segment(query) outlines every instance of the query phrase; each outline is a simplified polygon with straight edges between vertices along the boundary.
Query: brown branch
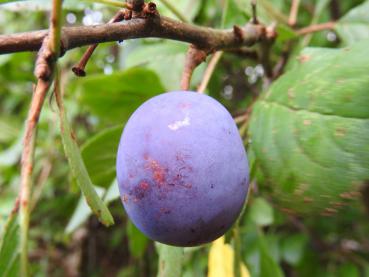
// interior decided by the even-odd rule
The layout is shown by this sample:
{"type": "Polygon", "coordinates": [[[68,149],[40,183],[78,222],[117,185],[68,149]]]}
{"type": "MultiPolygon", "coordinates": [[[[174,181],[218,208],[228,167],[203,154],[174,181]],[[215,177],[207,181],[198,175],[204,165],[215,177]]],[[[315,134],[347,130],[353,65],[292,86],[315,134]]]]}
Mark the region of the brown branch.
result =
{"type": "Polygon", "coordinates": [[[304,35],[308,34],[325,30],[330,30],[334,28],[336,23],[334,22],[327,22],[325,23],[317,24],[306,27],[299,30],[297,32],[298,35],[304,35]]]}
{"type": "MultiPolygon", "coordinates": [[[[209,49],[213,51],[244,46],[250,46],[263,39],[266,31],[264,25],[260,24],[247,24],[240,29],[242,34],[238,34],[231,30],[221,30],[203,27],[177,21],[166,17],[154,16],[155,17],[145,19],[137,18],[119,23],[113,23],[94,26],[66,27],[62,29],[61,42],[63,52],[74,48],[98,43],[150,37],[163,38],[186,42],[193,44],[200,48],[209,49]]],[[[0,54],[30,51],[36,51],[40,49],[43,40],[47,34],[48,30],[40,30],[31,32],[6,35],[0,35],[0,54]]]]}
{"type": "Polygon", "coordinates": [[[32,178],[34,154],[37,130],[37,124],[46,94],[51,84],[55,63],[59,55],[61,26],[61,12],[62,0],[53,0],[52,5],[52,10],[50,18],[50,28],[47,36],[44,37],[39,52],[36,63],[35,74],[38,80],[34,90],[33,96],[26,124],[26,128],[24,136],[22,157],[21,164],[21,175],[19,195],[20,209],[20,246],[21,276],[29,276],[28,267],[28,232],[30,220],[30,199],[32,188],[32,178]]]}

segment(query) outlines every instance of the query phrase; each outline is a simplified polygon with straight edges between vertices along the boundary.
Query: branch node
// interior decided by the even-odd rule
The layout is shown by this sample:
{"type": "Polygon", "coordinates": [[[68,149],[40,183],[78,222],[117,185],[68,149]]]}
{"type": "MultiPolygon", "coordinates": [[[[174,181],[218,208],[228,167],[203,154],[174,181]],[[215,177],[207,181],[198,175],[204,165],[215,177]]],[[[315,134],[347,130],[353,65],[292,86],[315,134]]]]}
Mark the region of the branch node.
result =
{"type": "Polygon", "coordinates": [[[152,15],[156,15],[158,14],[156,4],[152,2],[148,2],[150,3],[145,4],[143,10],[144,14],[147,15],[151,16],[152,15]]]}
{"type": "Polygon", "coordinates": [[[55,61],[56,60],[55,55],[49,48],[49,38],[50,37],[46,36],[43,41],[42,45],[38,53],[34,73],[37,79],[41,79],[45,81],[48,81],[52,75],[52,65],[55,61]]]}
{"type": "Polygon", "coordinates": [[[278,34],[276,30],[276,26],[277,26],[275,22],[272,23],[272,24],[266,27],[266,39],[269,41],[273,42],[277,36],[278,34]]]}

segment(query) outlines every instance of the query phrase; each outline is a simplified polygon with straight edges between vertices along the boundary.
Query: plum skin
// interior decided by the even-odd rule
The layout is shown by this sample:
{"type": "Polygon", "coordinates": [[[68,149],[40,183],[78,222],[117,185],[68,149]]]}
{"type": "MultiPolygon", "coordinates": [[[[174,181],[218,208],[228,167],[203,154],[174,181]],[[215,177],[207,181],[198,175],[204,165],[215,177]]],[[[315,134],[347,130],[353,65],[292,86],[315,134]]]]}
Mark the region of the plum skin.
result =
{"type": "Polygon", "coordinates": [[[195,246],[213,241],[225,233],[236,220],[244,204],[248,192],[249,174],[248,162],[245,149],[237,128],[232,117],[222,105],[211,97],[193,92],[176,91],[155,96],[140,106],[129,119],[122,134],[118,150],[116,165],[118,183],[122,202],[129,217],[136,226],[140,230],[150,238],[161,243],[177,246],[195,246]]]}

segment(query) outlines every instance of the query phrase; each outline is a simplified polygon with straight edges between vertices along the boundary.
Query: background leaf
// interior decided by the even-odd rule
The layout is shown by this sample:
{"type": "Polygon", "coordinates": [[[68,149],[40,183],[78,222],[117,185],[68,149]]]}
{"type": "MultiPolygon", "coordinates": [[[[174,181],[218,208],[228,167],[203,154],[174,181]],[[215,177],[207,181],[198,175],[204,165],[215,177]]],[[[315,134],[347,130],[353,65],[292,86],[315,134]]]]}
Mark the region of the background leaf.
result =
{"type": "Polygon", "coordinates": [[[126,122],[130,115],[145,101],[157,94],[164,92],[164,89],[157,75],[151,70],[136,67],[122,72],[113,73],[112,75],[100,75],[90,76],[83,79],[78,79],[72,86],[71,90],[76,90],[81,104],[86,107],[94,114],[105,120],[109,120],[110,123],[122,124],[122,122],[126,122]]]}
{"type": "Polygon", "coordinates": [[[90,139],[86,141],[81,148],[81,153],[85,164],[88,171],[93,184],[99,186],[104,187],[108,187],[114,179],[116,175],[116,155],[121,134],[123,130],[122,124],[118,126],[109,128],[104,130],[100,132],[90,139]]]}
{"type": "Polygon", "coordinates": [[[356,7],[351,10],[343,17],[339,21],[336,25],[335,29],[343,40],[346,45],[351,44],[363,39],[369,38],[369,1],[365,1],[364,3],[356,7]]]}
{"type": "Polygon", "coordinates": [[[273,209],[267,201],[262,198],[257,198],[255,199],[254,199],[250,208],[250,217],[257,225],[262,226],[267,226],[272,224],[274,220],[274,216],[273,209]]]}
{"type": "Polygon", "coordinates": [[[252,147],[256,154],[258,162],[267,182],[274,185],[273,190],[278,201],[283,203],[282,207],[288,208],[296,212],[318,212],[322,215],[331,215],[335,213],[350,200],[357,200],[360,187],[369,177],[369,145],[366,140],[369,135],[369,95],[367,91],[369,84],[368,74],[369,64],[369,56],[365,54],[369,45],[369,41],[364,41],[349,48],[340,50],[317,50],[300,56],[300,63],[278,80],[254,107],[250,128],[252,147]]]}
{"type": "Polygon", "coordinates": [[[2,238],[0,242],[0,276],[8,277],[14,276],[18,276],[19,272],[18,271],[20,267],[19,262],[19,252],[18,248],[19,240],[19,229],[18,218],[17,213],[10,215],[5,226],[1,231],[1,236],[2,238]]]}

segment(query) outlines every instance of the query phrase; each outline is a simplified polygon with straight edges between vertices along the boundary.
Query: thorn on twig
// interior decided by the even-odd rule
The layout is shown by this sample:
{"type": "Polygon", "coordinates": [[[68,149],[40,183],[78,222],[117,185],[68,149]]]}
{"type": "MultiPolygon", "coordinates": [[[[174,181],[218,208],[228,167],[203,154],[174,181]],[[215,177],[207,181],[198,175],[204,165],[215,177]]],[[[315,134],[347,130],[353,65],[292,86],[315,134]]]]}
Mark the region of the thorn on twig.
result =
{"type": "Polygon", "coordinates": [[[182,76],[181,83],[181,89],[184,90],[188,90],[190,86],[190,83],[193,72],[197,66],[206,60],[206,58],[210,51],[209,51],[202,49],[197,48],[195,45],[190,45],[189,49],[187,53],[184,69],[182,76]]]}
{"type": "Polygon", "coordinates": [[[241,28],[239,26],[235,25],[233,27],[233,31],[238,41],[242,42],[243,40],[243,32],[241,28]]]}
{"type": "Polygon", "coordinates": [[[252,23],[255,24],[259,24],[259,22],[257,18],[257,2],[256,0],[252,0],[251,2],[252,12],[252,23]]]}

